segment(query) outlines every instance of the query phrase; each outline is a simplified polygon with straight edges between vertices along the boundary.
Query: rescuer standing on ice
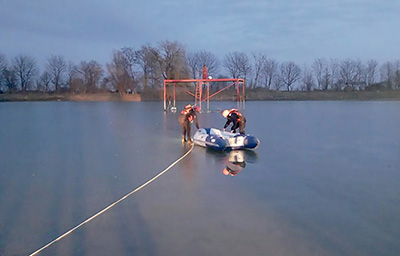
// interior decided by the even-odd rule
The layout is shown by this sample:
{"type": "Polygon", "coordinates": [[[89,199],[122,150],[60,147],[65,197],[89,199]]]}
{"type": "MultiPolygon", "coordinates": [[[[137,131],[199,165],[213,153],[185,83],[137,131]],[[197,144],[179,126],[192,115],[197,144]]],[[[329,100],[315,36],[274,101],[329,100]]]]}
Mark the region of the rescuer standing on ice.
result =
{"type": "Polygon", "coordinates": [[[191,135],[191,123],[193,122],[198,130],[199,128],[198,122],[197,120],[197,116],[196,112],[198,112],[198,108],[190,105],[189,103],[181,112],[178,118],[178,121],[182,128],[182,142],[183,142],[187,141],[192,142],[191,135]]]}

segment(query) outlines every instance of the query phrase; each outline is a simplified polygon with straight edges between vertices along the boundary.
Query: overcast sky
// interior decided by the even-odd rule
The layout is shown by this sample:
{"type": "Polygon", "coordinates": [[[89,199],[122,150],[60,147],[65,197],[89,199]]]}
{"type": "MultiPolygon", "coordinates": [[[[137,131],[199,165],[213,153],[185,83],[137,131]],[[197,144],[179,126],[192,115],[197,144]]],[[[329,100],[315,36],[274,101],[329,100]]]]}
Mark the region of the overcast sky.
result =
{"type": "Polygon", "coordinates": [[[96,60],[103,65],[111,59],[112,51],[127,46],[137,48],[148,43],[155,47],[162,40],[179,41],[188,52],[203,50],[212,52],[221,58],[227,53],[235,51],[248,53],[255,52],[262,52],[280,62],[293,61],[300,65],[311,64],[314,59],[321,58],[376,60],[381,64],[386,61],[400,60],[400,0],[205,0],[98,0],[0,0],[0,53],[5,54],[8,60],[19,54],[32,55],[42,66],[51,55],[61,55],[73,62],[96,60]]]}

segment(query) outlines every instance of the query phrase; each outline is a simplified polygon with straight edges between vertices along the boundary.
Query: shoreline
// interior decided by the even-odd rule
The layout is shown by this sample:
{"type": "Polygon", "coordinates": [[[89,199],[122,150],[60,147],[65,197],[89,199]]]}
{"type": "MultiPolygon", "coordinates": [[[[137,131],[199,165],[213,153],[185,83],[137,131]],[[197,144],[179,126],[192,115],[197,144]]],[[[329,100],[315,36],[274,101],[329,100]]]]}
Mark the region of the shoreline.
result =
{"type": "Polygon", "coordinates": [[[27,92],[19,92],[17,93],[4,93],[0,94],[0,102],[7,102],[30,101],[141,101],[141,98],[139,94],[129,95],[121,95],[117,93],[110,93],[76,94],[62,93],[58,94],[54,93],[49,93],[27,92]]]}
{"type": "MultiPolygon", "coordinates": [[[[261,89],[248,89],[246,92],[246,101],[346,101],[350,100],[357,101],[400,101],[400,90],[370,91],[352,91],[348,92],[342,91],[312,91],[308,92],[300,91],[276,91],[261,89]]],[[[102,93],[85,94],[53,93],[24,92],[12,93],[7,92],[0,94],[0,102],[38,101],[137,101],[163,101],[163,91],[156,91],[150,94],[134,94],[102,93]]],[[[234,91],[229,91],[213,97],[209,101],[236,101],[236,95],[234,91]]],[[[194,98],[187,94],[177,94],[177,101],[186,101],[191,100],[194,98]]]]}

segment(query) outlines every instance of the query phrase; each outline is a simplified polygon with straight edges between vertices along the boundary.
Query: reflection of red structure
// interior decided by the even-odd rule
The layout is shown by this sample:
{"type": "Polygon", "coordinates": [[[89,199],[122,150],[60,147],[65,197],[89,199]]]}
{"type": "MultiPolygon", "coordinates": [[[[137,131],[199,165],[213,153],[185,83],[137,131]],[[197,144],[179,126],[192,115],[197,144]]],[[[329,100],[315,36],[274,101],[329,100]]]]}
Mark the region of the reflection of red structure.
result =
{"type": "Polygon", "coordinates": [[[201,108],[201,104],[203,101],[207,101],[207,110],[209,110],[209,102],[210,98],[227,89],[232,86],[236,85],[237,98],[237,102],[239,105],[241,101],[244,109],[245,95],[245,83],[244,79],[238,79],[240,78],[232,79],[211,79],[207,78],[207,68],[208,67],[204,66],[202,72],[202,79],[190,79],[168,80],[164,80],[164,112],[167,108],[167,86],[172,84],[174,86],[173,93],[173,106],[176,107],[176,92],[175,94],[177,83],[195,83],[195,92],[185,91],[194,97],[195,101],[194,105],[201,108]],[[232,82],[220,90],[210,95],[210,82],[232,82]],[[205,96],[202,90],[203,86],[206,86],[205,96]],[[240,86],[242,86],[242,93],[241,95],[240,86]]]}

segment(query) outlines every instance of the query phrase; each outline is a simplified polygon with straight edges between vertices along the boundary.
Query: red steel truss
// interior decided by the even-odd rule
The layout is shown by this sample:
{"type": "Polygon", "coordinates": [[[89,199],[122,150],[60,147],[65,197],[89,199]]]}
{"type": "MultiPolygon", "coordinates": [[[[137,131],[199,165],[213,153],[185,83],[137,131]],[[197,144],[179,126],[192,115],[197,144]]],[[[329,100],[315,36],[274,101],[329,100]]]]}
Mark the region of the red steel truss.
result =
{"type": "MultiPolygon", "coordinates": [[[[195,101],[193,105],[201,107],[201,102],[207,101],[207,110],[209,110],[209,104],[210,98],[214,96],[232,86],[236,85],[237,95],[237,100],[238,106],[241,102],[244,109],[245,97],[245,83],[244,79],[238,79],[240,78],[232,79],[208,79],[202,78],[204,79],[190,79],[168,80],[164,80],[164,111],[168,110],[167,109],[167,86],[172,84],[174,86],[173,93],[173,107],[176,107],[175,102],[176,104],[176,95],[175,91],[177,86],[176,83],[195,83],[195,93],[188,91],[186,92],[195,97],[195,101]],[[210,94],[210,82],[233,82],[211,95],[210,94]],[[203,92],[202,90],[204,84],[207,88],[205,97],[203,97],[203,92]],[[242,86],[242,96],[240,90],[240,86],[242,86]]],[[[203,77],[205,76],[203,72],[203,77]]]]}

